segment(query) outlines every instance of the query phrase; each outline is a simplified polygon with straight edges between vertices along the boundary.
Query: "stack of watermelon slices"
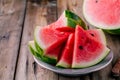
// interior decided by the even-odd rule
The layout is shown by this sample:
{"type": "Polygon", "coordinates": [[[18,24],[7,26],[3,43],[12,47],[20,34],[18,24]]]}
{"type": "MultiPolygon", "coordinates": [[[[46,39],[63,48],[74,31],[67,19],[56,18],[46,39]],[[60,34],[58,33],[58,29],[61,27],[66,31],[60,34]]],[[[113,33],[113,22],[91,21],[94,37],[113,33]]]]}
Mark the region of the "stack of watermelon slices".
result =
{"type": "Polygon", "coordinates": [[[87,67],[92,66],[98,63],[105,58],[108,54],[110,50],[107,48],[106,43],[106,39],[104,33],[101,29],[98,29],[84,30],[88,28],[85,25],[85,24],[81,18],[72,12],[65,10],[58,20],[55,22],[45,27],[36,27],[34,33],[34,41],[29,41],[29,48],[32,54],[36,57],[45,62],[50,64],[55,65],[58,67],[67,68],[83,68],[87,67]]]}

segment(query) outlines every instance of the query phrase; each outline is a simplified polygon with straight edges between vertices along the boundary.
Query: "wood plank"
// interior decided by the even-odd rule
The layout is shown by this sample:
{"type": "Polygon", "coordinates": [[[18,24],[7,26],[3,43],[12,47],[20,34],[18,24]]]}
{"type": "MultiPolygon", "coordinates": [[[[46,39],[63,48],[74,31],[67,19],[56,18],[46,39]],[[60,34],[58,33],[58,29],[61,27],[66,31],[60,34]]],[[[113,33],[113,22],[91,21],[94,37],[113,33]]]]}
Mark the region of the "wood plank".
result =
{"type": "Polygon", "coordinates": [[[72,77],[68,77],[59,75],[59,80],[82,80],[80,78],[72,77]]]}
{"type": "Polygon", "coordinates": [[[0,80],[12,80],[14,79],[14,75],[16,63],[19,48],[19,44],[21,35],[23,20],[25,11],[25,0],[0,0],[0,80]]]}
{"type": "Polygon", "coordinates": [[[36,63],[33,58],[33,57],[29,51],[28,48],[27,43],[28,45],[28,41],[33,40],[33,33],[35,26],[40,26],[42,27],[56,20],[56,2],[53,0],[49,2],[48,0],[40,0],[40,2],[35,2],[38,0],[32,0],[27,2],[27,10],[26,15],[24,28],[23,33],[22,40],[18,62],[16,73],[16,75],[15,79],[18,80],[58,80],[58,75],[53,72],[43,68],[36,63]]]}

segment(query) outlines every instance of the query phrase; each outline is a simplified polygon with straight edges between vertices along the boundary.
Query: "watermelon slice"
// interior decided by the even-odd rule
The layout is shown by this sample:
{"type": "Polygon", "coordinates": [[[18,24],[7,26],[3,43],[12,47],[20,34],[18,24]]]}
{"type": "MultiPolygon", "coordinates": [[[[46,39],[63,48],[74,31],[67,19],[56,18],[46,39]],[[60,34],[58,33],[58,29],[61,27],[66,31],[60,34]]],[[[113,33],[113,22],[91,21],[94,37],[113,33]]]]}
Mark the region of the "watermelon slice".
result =
{"type": "Polygon", "coordinates": [[[55,61],[55,63],[58,59],[58,55],[59,56],[61,50],[59,49],[60,50],[56,50],[58,47],[65,43],[68,37],[68,35],[71,33],[68,33],[60,32],[51,28],[45,27],[38,27],[40,26],[36,27],[35,31],[34,32],[34,37],[36,49],[39,51],[40,55],[47,57],[55,61]]]}
{"type": "Polygon", "coordinates": [[[73,53],[74,41],[74,34],[73,33],[69,35],[67,42],[63,51],[60,59],[56,66],[66,68],[71,68],[72,60],[73,53]]]}
{"type": "MultiPolygon", "coordinates": [[[[41,60],[47,63],[52,64],[56,64],[56,62],[54,60],[47,57],[43,56],[40,55],[39,51],[36,50],[38,49],[36,49],[34,41],[29,41],[28,45],[29,47],[30,52],[36,57],[41,60]]],[[[60,47],[56,49],[56,51],[62,48],[60,47]]],[[[54,50],[53,54],[55,52],[54,50]]]]}
{"type": "Polygon", "coordinates": [[[104,32],[100,29],[93,29],[85,31],[90,34],[93,38],[95,38],[102,43],[102,44],[107,45],[106,40],[106,38],[104,32]]]}
{"type": "Polygon", "coordinates": [[[120,34],[120,0],[108,0],[110,1],[106,0],[84,0],[83,8],[83,12],[84,16],[88,22],[96,27],[101,28],[105,30],[110,33],[115,34],[120,34]]]}
{"type": "Polygon", "coordinates": [[[56,29],[63,28],[61,29],[65,28],[66,30],[66,27],[70,27],[75,28],[77,24],[80,25],[85,29],[87,29],[86,25],[85,24],[81,18],[74,13],[70,11],[66,10],[65,10],[58,20],[54,23],[52,24],[51,25],[52,28],[54,29],[58,28],[56,29]]]}
{"type": "Polygon", "coordinates": [[[107,46],[103,44],[99,41],[94,38],[88,33],[79,26],[77,26],[75,32],[75,41],[74,46],[73,57],[72,64],[72,68],[83,68],[91,66],[96,64],[105,58],[108,54],[110,50],[106,47],[107,46]]]}

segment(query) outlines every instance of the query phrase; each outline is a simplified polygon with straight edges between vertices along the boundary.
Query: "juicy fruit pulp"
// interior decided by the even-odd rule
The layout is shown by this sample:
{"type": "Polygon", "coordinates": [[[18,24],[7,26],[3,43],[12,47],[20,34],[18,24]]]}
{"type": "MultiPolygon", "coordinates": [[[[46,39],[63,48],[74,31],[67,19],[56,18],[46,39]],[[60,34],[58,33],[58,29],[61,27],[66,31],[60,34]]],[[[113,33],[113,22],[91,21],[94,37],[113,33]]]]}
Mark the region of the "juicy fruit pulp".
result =
{"type": "Polygon", "coordinates": [[[101,28],[109,31],[107,31],[107,32],[115,34],[120,34],[120,0],[108,0],[110,1],[106,0],[96,0],[98,1],[94,0],[84,0],[83,9],[83,13],[87,21],[91,24],[99,28],[101,28]]]}
{"type": "Polygon", "coordinates": [[[74,48],[73,57],[72,68],[82,68],[91,66],[96,64],[101,61],[104,57],[107,57],[105,56],[109,53],[109,49],[106,47],[107,46],[103,44],[98,41],[96,41],[98,40],[94,38],[83,30],[80,26],[78,26],[76,27],[75,36],[75,41],[74,48]]]}

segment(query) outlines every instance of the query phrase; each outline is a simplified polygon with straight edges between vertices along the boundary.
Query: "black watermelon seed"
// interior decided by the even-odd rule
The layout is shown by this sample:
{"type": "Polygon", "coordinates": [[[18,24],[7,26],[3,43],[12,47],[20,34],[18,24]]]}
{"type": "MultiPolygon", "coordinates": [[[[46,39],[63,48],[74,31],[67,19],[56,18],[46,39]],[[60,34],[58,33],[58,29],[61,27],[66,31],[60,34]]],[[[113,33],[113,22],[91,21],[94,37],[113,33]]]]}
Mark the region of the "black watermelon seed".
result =
{"type": "Polygon", "coordinates": [[[96,0],[96,3],[98,3],[98,0],[96,0]]]}
{"type": "Polygon", "coordinates": [[[82,51],[83,47],[84,46],[79,46],[79,50],[80,48],[82,51]]]}
{"type": "Polygon", "coordinates": [[[94,37],[94,34],[90,33],[92,37],[93,35],[94,37]]]}

